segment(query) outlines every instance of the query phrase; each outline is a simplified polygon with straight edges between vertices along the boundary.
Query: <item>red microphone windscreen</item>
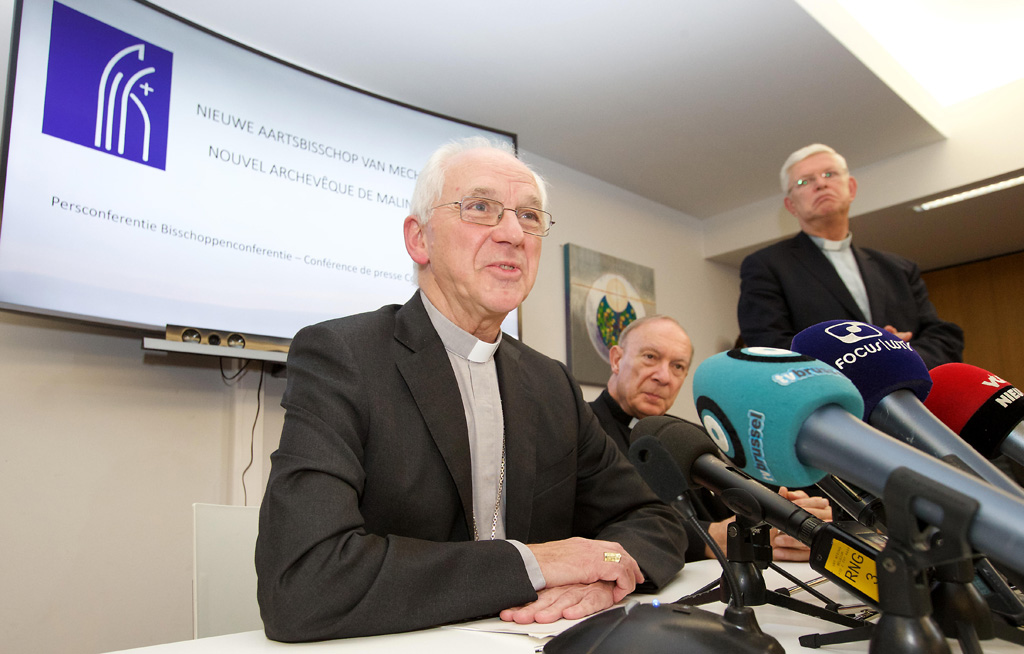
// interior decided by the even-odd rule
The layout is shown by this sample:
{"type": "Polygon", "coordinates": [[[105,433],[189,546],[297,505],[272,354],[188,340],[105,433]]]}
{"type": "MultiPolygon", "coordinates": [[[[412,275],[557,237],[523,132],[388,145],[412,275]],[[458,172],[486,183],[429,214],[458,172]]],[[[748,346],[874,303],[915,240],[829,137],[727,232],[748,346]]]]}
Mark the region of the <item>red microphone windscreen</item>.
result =
{"type": "Polygon", "coordinates": [[[947,363],[929,370],[934,385],[924,403],[927,408],[953,431],[960,435],[965,425],[992,396],[1012,385],[997,376],[981,368],[963,363],[947,363]]]}

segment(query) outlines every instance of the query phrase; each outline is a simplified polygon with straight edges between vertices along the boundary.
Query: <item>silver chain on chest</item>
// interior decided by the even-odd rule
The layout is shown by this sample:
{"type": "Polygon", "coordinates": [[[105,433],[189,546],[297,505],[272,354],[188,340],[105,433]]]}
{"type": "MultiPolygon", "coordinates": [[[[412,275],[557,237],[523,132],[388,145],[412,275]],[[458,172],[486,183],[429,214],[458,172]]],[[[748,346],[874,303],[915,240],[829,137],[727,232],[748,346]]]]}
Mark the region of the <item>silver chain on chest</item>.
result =
{"type": "MultiPolygon", "coordinates": [[[[500,467],[499,472],[499,482],[496,495],[496,499],[493,514],[491,528],[490,540],[495,540],[497,524],[501,503],[506,464],[506,458],[505,439],[503,433],[502,438],[502,450],[500,467]]],[[[478,532],[476,516],[474,512],[473,521],[473,534],[474,540],[480,540],[478,532]]]]}

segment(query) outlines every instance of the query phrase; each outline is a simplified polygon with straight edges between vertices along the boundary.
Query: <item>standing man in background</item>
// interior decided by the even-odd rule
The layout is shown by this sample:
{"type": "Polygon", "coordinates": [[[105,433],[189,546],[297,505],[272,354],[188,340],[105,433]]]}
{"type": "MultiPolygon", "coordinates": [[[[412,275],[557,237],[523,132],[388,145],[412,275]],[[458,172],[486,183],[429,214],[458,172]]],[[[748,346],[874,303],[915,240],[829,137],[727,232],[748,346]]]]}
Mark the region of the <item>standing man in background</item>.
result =
{"type": "Polygon", "coordinates": [[[793,237],[746,256],[740,268],[741,290],[737,311],[741,337],[747,346],[763,346],[789,349],[794,335],[806,328],[826,320],[849,319],[878,325],[909,343],[930,368],[949,362],[961,362],[964,342],[962,329],[953,323],[940,320],[915,263],[897,255],[853,246],[848,215],[857,190],[857,180],[850,175],[844,158],[827,145],[813,144],[796,151],[785,162],[780,173],[785,208],[798,219],[802,231],[793,237]]]}
{"type": "Polygon", "coordinates": [[[405,303],[304,328],[295,336],[289,352],[284,424],[261,507],[256,556],[259,604],[268,638],[285,641],[307,641],[398,632],[491,615],[522,623],[581,618],[613,605],[644,582],[650,589],[668,582],[682,566],[687,537],[675,512],[660,502],[604,433],[566,367],[500,332],[501,321],[528,296],[537,275],[542,239],[552,227],[543,181],[510,150],[477,138],[445,145],[420,170],[404,230],[405,247],[417,267],[419,290],[405,303]]]}
{"type": "MultiPolygon", "coordinates": [[[[674,403],[690,368],[693,352],[691,339],[679,323],[669,316],[652,315],[633,321],[619,335],[618,343],[608,350],[612,372],[606,387],[598,398],[590,404],[601,425],[623,453],[628,453],[632,428],[636,422],[645,417],[666,415],[674,403]]],[[[706,488],[696,487],[688,492],[701,525],[725,551],[726,547],[728,524],[734,520],[732,512],[706,488]]],[[[773,559],[777,561],[808,561],[810,549],[791,536],[772,530],[773,559]]],[[[809,497],[805,492],[782,489],[781,494],[823,520],[831,520],[832,512],[828,501],[819,497],[809,497]]],[[[698,533],[694,533],[689,523],[683,523],[687,530],[686,561],[714,557],[698,533]]]]}

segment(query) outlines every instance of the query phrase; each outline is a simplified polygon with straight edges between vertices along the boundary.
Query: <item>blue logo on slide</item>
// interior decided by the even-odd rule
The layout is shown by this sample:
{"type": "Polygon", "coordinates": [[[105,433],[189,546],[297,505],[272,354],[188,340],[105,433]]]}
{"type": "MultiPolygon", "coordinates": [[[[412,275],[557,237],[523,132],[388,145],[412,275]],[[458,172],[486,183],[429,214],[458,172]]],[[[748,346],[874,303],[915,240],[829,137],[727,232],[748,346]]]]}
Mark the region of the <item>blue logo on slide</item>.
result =
{"type": "Polygon", "coordinates": [[[54,1],[51,29],[42,133],[163,170],[166,166],[172,65],[172,53],[54,1]]]}

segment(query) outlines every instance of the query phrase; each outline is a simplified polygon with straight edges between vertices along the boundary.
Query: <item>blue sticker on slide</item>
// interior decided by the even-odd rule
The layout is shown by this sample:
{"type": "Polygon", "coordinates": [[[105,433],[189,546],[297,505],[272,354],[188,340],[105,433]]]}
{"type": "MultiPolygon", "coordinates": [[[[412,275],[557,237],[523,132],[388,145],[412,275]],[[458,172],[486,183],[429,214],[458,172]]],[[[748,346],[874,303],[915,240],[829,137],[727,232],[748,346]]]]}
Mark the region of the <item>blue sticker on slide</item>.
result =
{"type": "Polygon", "coordinates": [[[49,135],[158,169],[165,170],[168,139],[173,54],[168,51],[54,1],[51,28],[42,132],[49,135]]]}

